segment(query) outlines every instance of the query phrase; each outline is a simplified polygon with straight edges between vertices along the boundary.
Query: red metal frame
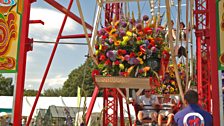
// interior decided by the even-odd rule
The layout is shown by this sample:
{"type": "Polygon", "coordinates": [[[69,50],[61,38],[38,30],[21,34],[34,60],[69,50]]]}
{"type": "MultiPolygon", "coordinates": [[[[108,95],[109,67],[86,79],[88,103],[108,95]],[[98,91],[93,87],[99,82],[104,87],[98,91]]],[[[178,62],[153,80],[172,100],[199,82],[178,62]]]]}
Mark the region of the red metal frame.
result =
{"type": "Polygon", "coordinates": [[[213,19],[217,19],[216,14],[216,1],[214,0],[195,0],[195,5],[196,5],[194,13],[195,14],[196,24],[196,42],[197,48],[196,52],[197,56],[197,79],[199,98],[199,104],[201,104],[204,109],[212,113],[213,113],[213,125],[215,126],[219,126],[220,124],[219,103],[218,76],[217,52],[216,33],[216,20],[213,19]],[[212,104],[213,107],[211,107],[211,102],[212,104]]]}
{"type": "Polygon", "coordinates": [[[14,126],[21,126],[22,114],[23,96],[24,87],[25,77],[26,65],[27,51],[26,45],[28,38],[29,24],[30,10],[31,2],[29,0],[25,0],[23,4],[24,4],[22,20],[22,26],[21,33],[23,33],[20,37],[20,48],[19,53],[18,68],[17,83],[15,87],[16,87],[15,96],[14,106],[13,115],[13,122],[14,126]]]}
{"type": "MultiPolygon", "coordinates": [[[[53,59],[57,48],[58,44],[60,40],[60,38],[62,35],[63,30],[68,17],[68,14],[65,14],[64,21],[63,19],[62,25],[58,34],[58,37],[57,38],[53,49],[49,60],[47,66],[43,77],[39,88],[38,92],[36,96],[36,98],[34,102],[34,106],[33,104],[31,112],[28,118],[28,120],[26,126],[29,126],[31,120],[35,109],[37,103],[43,87],[47,76],[51,65],[53,59]]],[[[68,9],[67,9],[69,12],[72,6],[73,0],[70,0],[70,2],[68,6],[68,9]]]]}
{"type": "Polygon", "coordinates": [[[211,84],[210,79],[210,70],[209,63],[210,65],[209,57],[210,55],[209,46],[208,34],[205,32],[208,32],[208,19],[207,14],[208,16],[207,5],[207,0],[196,0],[195,2],[196,8],[194,12],[195,13],[196,21],[196,36],[197,42],[196,40],[197,46],[197,79],[199,98],[199,102],[203,107],[205,109],[208,111],[211,111],[210,98],[211,97],[210,90],[211,90],[210,87],[211,84]]]}
{"type": "Polygon", "coordinates": [[[211,63],[210,65],[211,71],[211,78],[212,90],[211,94],[212,94],[210,98],[212,99],[212,103],[213,109],[212,108],[213,119],[214,123],[212,124],[215,126],[219,126],[220,124],[220,113],[222,113],[220,110],[220,103],[219,90],[218,73],[218,58],[217,49],[218,51],[217,44],[217,40],[218,40],[216,35],[218,34],[216,29],[217,23],[216,25],[216,20],[213,19],[217,19],[216,6],[216,1],[214,0],[208,0],[209,12],[210,28],[209,32],[210,40],[210,47],[211,55],[210,59],[211,63]]]}
{"type": "Polygon", "coordinates": [[[95,87],[92,97],[90,104],[88,108],[86,116],[86,121],[85,119],[86,122],[86,126],[88,124],[89,120],[90,117],[95,103],[96,98],[99,92],[99,90],[98,86],[95,86],[95,87]]]}

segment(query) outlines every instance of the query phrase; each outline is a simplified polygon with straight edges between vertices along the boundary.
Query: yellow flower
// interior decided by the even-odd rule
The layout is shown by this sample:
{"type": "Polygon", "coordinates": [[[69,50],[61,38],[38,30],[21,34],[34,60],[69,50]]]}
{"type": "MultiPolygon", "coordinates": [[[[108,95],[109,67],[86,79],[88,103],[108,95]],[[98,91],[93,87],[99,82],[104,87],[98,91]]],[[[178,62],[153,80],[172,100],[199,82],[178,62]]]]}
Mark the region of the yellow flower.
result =
{"type": "Polygon", "coordinates": [[[102,50],[102,45],[100,43],[99,48],[99,50],[102,50]]]}
{"type": "Polygon", "coordinates": [[[119,21],[117,21],[116,23],[115,21],[115,26],[118,26],[119,25],[119,21]]]}
{"type": "Polygon", "coordinates": [[[124,42],[126,42],[130,40],[131,39],[127,36],[124,36],[123,39],[124,42]]]}
{"type": "Polygon", "coordinates": [[[171,81],[171,84],[174,85],[175,85],[175,81],[171,81]]]}
{"type": "Polygon", "coordinates": [[[109,34],[111,35],[115,33],[116,31],[116,29],[112,29],[109,34]]]}
{"type": "Polygon", "coordinates": [[[140,64],[143,64],[144,63],[142,59],[143,58],[137,57],[137,59],[138,59],[140,64]]]}
{"type": "Polygon", "coordinates": [[[174,78],[175,76],[175,74],[171,72],[170,75],[171,78],[174,78]]]}
{"type": "Polygon", "coordinates": [[[96,50],[95,53],[95,55],[98,55],[99,54],[99,50],[96,50]]]}
{"type": "Polygon", "coordinates": [[[119,67],[122,71],[124,69],[124,65],[123,64],[119,64],[119,67]]]}
{"type": "Polygon", "coordinates": [[[127,45],[127,41],[122,41],[121,44],[123,46],[127,45]]]}
{"type": "Polygon", "coordinates": [[[166,85],[164,84],[162,84],[162,88],[166,88],[166,85]]]}
{"type": "Polygon", "coordinates": [[[172,87],[170,87],[170,93],[173,93],[174,92],[174,88],[172,87]]]}
{"type": "Polygon", "coordinates": [[[126,33],[127,36],[132,36],[132,32],[128,31],[126,33]]]}

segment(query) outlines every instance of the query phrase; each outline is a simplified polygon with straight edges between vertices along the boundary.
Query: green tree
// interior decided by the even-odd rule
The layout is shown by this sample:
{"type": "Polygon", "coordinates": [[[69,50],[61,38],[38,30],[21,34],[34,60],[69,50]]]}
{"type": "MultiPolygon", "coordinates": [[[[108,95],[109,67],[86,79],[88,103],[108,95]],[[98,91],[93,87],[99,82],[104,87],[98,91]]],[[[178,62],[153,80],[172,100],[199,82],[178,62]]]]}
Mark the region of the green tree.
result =
{"type": "Polygon", "coordinates": [[[61,88],[55,89],[49,88],[51,89],[48,89],[44,90],[44,91],[43,95],[46,96],[54,97],[57,96],[61,96],[62,92],[61,94],[62,90],[61,88]]]}
{"type": "Polygon", "coordinates": [[[24,89],[24,96],[36,96],[36,95],[38,91],[37,90],[29,89],[24,89]]]}
{"type": "Polygon", "coordinates": [[[62,96],[71,96],[76,97],[77,95],[77,90],[78,86],[82,88],[85,92],[87,96],[91,96],[93,91],[94,87],[93,81],[91,76],[92,70],[96,67],[93,63],[91,59],[92,58],[88,58],[84,64],[79,67],[75,69],[70,73],[68,78],[65,82],[62,88],[62,96]]]}
{"type": "Polygon", "coordinates": [[[12,78],[5,78],[1,73],[0,76],[0,96],[13,96],[13,92],[14,86],[12,84],[12,78]]]}

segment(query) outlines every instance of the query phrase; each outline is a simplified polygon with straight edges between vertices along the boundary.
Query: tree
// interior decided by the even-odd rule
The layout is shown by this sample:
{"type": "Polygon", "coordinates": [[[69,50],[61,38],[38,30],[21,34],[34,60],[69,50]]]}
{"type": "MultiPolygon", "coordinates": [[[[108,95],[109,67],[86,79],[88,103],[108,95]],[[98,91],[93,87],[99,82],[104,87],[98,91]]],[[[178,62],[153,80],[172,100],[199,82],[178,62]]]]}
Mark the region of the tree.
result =
{"type": "MultiPolygon", "coordinates": [[[[37,90],[29,89],[24,89],[24,96],[36,96],[36,95],[38,91],[37,90]]],[[[42,94],[41,93],[41,95],[42,95],[42,94]]]]}
{"type": "Polygon", "coordinates": [[[75,69],[70,73],[68,78],[65,82],[62,88],[62,96],[77,96],[77,90],[78,86],[82,88],[87,96],[91,96],[93,91],[94,87],[93,81],[91,75],[93,69],[97,67],[95,66],[90,58],[88,58],[85,63],[76,69],[75,69]]]}
{"type": "Polygon", "coordinates": [[[55,89],[49,88],[51,89],[44,90],[44,91],[43,95],[46,96],[51,96],[49,97],[57,96],[61,96],[62,92],[61,94],[62,90],[61,88],[55,89]]]}
{"type": "Polygon", "coordinates": [[[0,96],[13,96],[14,85],[13,87],[12,83],[12,78],[5,78],[1,73],[0,76],[0,96]]]}

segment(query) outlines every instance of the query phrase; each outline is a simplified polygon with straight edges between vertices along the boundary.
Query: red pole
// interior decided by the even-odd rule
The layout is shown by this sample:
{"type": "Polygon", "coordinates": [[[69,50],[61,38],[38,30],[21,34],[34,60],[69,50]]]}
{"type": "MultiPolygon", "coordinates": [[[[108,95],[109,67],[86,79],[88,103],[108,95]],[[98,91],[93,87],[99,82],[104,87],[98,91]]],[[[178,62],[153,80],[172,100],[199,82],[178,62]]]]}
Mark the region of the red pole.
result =
{"type": "Polygon", "coordinates": [[[218,74],[218,66],[217,43],[216,34],[217,36],[216,27],[216,23],[217,18],[216,13],[216,1],[214,0],[208,0],[208,4],[209,8],[208,7],[209,12],[210,30],[210,44],[211,53],[211,73],[211,78],[212,90],[212,94],[213,114],[213,125],[216,126],[220,126],[220,104],[219,99],[220,101],[219,92],[218,74]],[[214,20],[215,18],[216,20],[214,20]]]}
{"type": "Polygon", "coordinates": [[[203,97],[202,84],[202,69],[201,65],[202,65],[201,48],[201,42],[202,32],[197,32],[195,33],[196,35],[196,43],[197,47],[196,51],[197,57],[196,56],[197,60],[197,84],[198,88],[197,86],[199,97],[199,103],[201,106],[203,97]]]}
{"type": "Polygon", "coordinates": [[[29,23],[31,24],[35,24],[39,23],[43,25],[44,25],[44,22],[41,20],[30,20],[29,23]]]}
{"type": "Polygon", "coordinates": [[[120,126],[125,126],[124,118],[123,105],[123,99],[121,95],[122,94],[118,94],[118,97],[120,109],[120,126]]]}
{"type": "MultiPolygon", "coordinates": [[[[67,12],[62,23],[62,25],[59,32],[58,36],[56,40],[56,42],[53,49],[49,60],[47,66],[43,77],[41,83],[37,94],[36,97],[35,101],[28,119],[26,126],[29,126],[31,120],[35,109],[37,103],[43,87],[50,68],[52,61],[54,57],[54,55],[56,51],[59,41],[65,25],[68,15],[67,12]]],[[[71,6],[72,6],[73,0],[70,0],[70,2],[68,6],[68,10],[70,10],[71,6]]]]}
{"type": "Polygon", "coordinates": [[[19,55],[18,66],[18,72],[17,79],[16,90],[14,95],[15,95],[14,107],[13,114],[13,125],[16,126],[21,126],[22,113],[23,97],[24,85],[25,79],[26,61],[27,52],[25,47],[26,45],[26,41],[28,37],[29,22],[30,12],[30,1],[28,0],[24,0],[23,3],[24,4],[22,20],[22,27],[20,39],[19,55]]]}
{"type": "Polygon", "coordinates": [[[95,86],[95,87],[91,100],[90,104],[87,111],[86,118],[86,125],[88,125],[89,119],[92,112],[92,110],[94,106],[96,99],[97,96],[99,92],[99,90],[98,86],[95,86]]]}

